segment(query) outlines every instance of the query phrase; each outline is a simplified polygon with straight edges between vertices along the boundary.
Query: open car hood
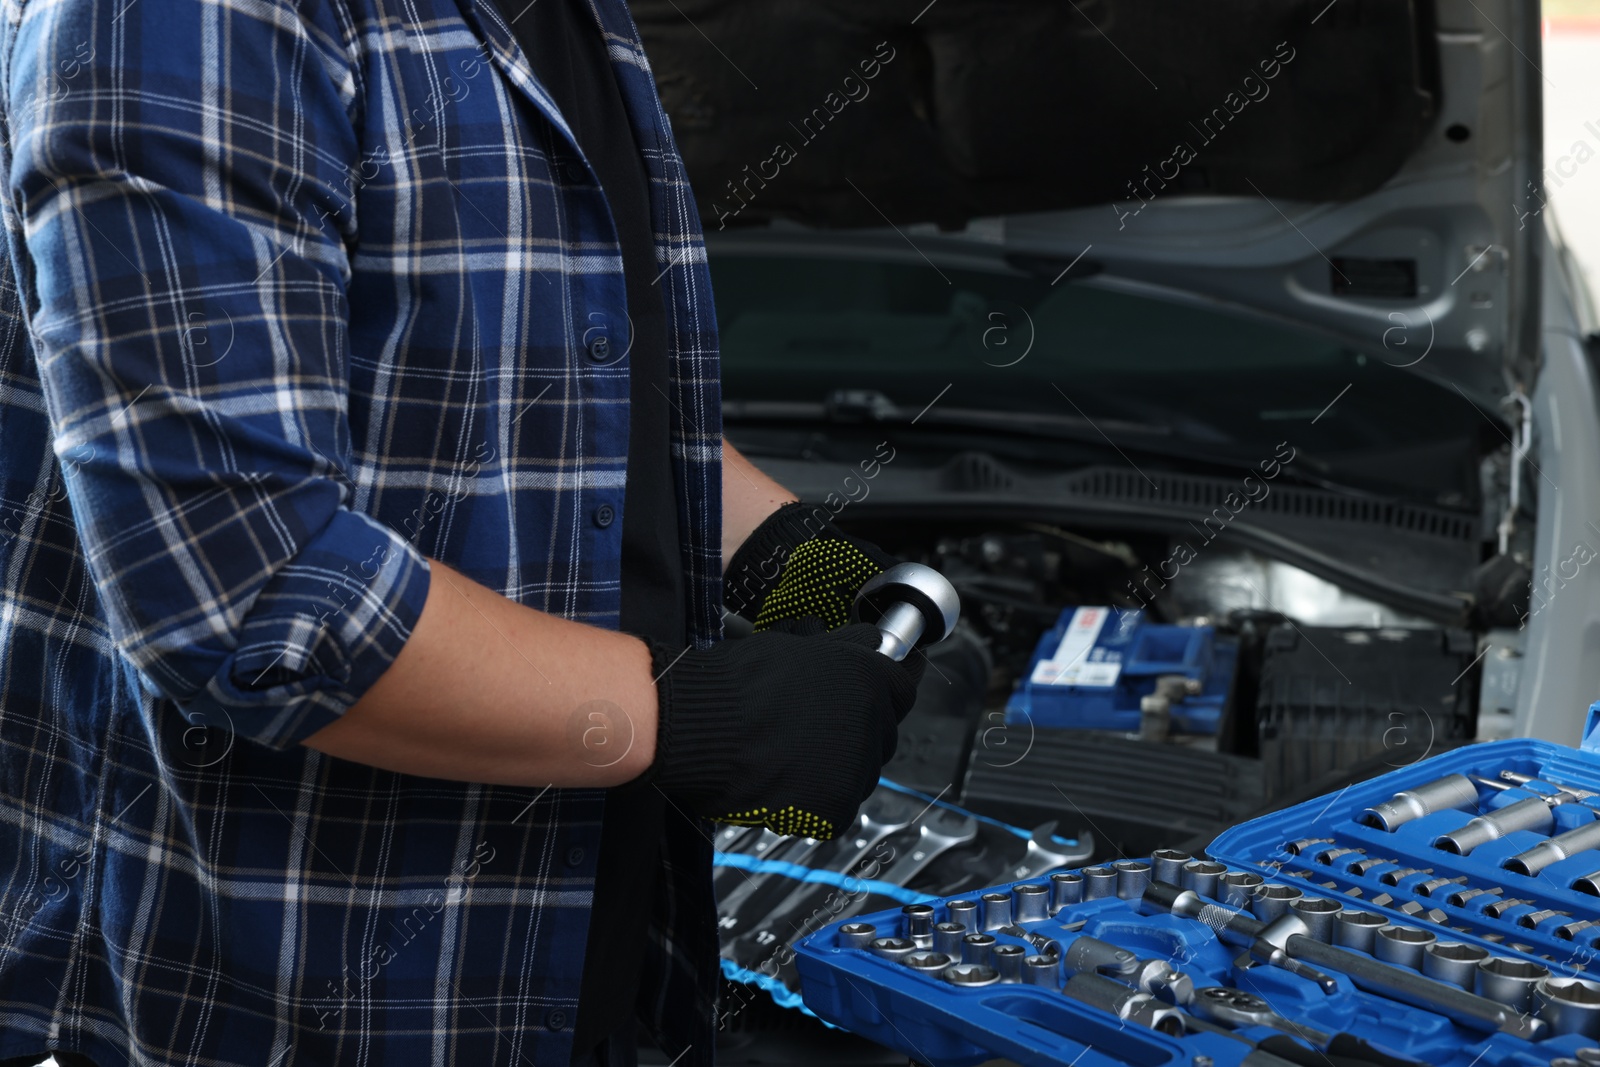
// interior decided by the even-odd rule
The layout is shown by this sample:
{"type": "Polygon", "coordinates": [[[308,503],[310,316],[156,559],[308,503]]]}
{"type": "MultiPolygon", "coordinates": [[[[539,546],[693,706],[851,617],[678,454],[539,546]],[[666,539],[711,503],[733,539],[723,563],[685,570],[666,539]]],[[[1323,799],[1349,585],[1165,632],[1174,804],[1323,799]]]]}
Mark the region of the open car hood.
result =
{"type": "Polygon", "coordinates": [[[633,0],[634,11],[711,238],[735,249],[773,236],[914,256],[1002,253],[1015,267],[1181,299],[1203,299],[1313,327],[1490,399],[1530,380],[1538,363],[1541,83],[1537,0],[1222,0],[1197,6],[1186,0],[924,0],[866,5],[828,0],[633,0]]]}

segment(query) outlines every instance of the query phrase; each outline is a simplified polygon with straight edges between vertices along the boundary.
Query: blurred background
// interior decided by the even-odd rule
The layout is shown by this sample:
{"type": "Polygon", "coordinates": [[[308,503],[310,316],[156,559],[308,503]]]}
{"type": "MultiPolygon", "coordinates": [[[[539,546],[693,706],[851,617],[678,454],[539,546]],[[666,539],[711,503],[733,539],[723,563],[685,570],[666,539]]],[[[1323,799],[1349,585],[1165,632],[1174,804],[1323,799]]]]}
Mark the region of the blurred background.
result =
{"type": "Polygon", "coordinates": [[[1545,191],[1563,233],[1584,266],[1591,290],[1600,293],[1600,0],[1544,0],[1543,72],[1545,77],[1545,191]]]}

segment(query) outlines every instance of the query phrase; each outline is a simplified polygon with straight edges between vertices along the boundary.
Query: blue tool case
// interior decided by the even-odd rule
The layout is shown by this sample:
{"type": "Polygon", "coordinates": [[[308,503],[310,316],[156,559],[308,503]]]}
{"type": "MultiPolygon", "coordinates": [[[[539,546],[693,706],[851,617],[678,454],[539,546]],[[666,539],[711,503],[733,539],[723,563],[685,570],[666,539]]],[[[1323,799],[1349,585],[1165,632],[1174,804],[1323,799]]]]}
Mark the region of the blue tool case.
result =
{"type": "Polygon", "coordinates": [[[934,1067],[961,1067],[1000,1057],[1026,1065],[1176,1067],[1329,1067],[1431,1065],[1438,1067],[1594,1067],[1600,1060],[1600,704],[1594,705],[1582,750],[1529,739],[1469,745],[1225,831],[1198,857],[1170,851],[1035,877],[859,916],[818,931],[797,946],[804,1003],[819,1016],[934,1067]]]}

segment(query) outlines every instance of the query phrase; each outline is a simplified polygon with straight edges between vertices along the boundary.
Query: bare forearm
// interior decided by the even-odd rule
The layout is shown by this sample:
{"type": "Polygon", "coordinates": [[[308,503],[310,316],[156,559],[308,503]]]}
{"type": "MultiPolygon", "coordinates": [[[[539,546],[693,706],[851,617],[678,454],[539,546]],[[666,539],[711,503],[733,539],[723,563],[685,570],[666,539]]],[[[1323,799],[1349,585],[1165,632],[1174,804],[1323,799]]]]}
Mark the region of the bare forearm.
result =
{"type": "Polygon", "coordinates": [[[649,650],[638,638],[559,618],[516,603],[432,560],[429,594],[413,633],[392,665],[361,699],[338,720],[305,740],[308,746],[333,756],[404,773],[465,781],[522,786],[611,786],[634,778],[650,764],[655,752],[657,709],[649,650]]]}
{"type": "Polygon", "coordinates": [[[795,501],[797,497],[758,469],[724,439],[722,468],[723,498],[723,562],[724,570],[737,550],[757,527],[774,511],[785,504],[795,501]]]}

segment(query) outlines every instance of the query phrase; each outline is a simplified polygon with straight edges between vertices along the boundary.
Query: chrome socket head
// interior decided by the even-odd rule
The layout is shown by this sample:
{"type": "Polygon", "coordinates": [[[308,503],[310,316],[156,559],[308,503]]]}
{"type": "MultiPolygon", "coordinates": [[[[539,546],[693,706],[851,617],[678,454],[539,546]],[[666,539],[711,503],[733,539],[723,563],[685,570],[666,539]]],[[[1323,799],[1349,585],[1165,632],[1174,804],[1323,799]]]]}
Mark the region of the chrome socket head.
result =
{"type": "Polygon", "coordinates": [[[1081,902],[1084,897],[1084,879],[1081,873],[1073,872],[1056,872],[1050,876],[1050,913],[1052,917],[1069,905],[1081,902]]]}
{"type": "Polygon", "coordinates": [[[1013,923],[1028,923],[1047,920],[1049,916],[1049,887],[1043,884],[1029,883],[1014,886],[1012,890],[1012,905],[1013,923]]]}
{"type": "Polygon", "coordinates": [[[1378,931],[1375,940],[1374,956],[1384,962],[1417,970],[1421,969],[1427,947],[1436,943],[1437,937],[1433,932],[1413,927],[1390,925],[1378,931]]]}
{"type": "Polygon", "coordinates": [[[1336,916],[1332,925],[1332,943],[1336,946],[1370,953],[1374,951],[1377,932],[1389,925],[1387,919],[1375,913],[1345,909],[1336,916]]]}
{"type": "Polygon", "coordinates": [[[992,950],[996,943],[996,939],[991,935],[984,933],[972,933],[964,936],[962,940],[962,963],[989,966],[992,950]]]}
{"type": "Polygon", "coordinates": [[[982,912],[981,931],[991,931],[1012,924],[1012,895],[1007,892],[990,892],[982,894],[980,906],[982,912]]]}
{"type": "Polygon", "coordinates": [[[1150,864],[1139,860],[1122,860],[1113,865],[1116,875],[1116,894],[1121,899],[1140,899],[1151,880],[1152,868],[1150,864]]]}
{"type": "Polygon", "coordinates": [[[869,945],[870,950],[875,954],[886,959],[897,961],[902,961],[918,951],[918,946],[911,939],[895,937],[884,937],[875,939],[869,945]]]}
{"type": "Polygon", "coordinates": [[[1045,955],[1029,955],[1023,961],[1023,979],[1026,984],[1042,986],[1054,989],[1060,986],[1059,958],[1045,955]]]}
{"type": "Polygon", "coordinates": [[[1224,864],[1210,860],[1196,859],[1183,865],[1180,877],[1175,881],[1181,888],[1190,890],[1204,897],[1217,900],[1218,894],[1219,879],[1229,872],[1224,864]]]}
{"type": "Polygon", "coordinates": [[[934,909],[931,905],[923,903],[907,904],[902,909],[904,936],[912,940],[924,948],[930,947],[932,942],[932,927],[934,916],[934,909]]]}
{"type": "Polygon", "coordinates": [[[1229,871],[1219,877],[1219,889],[1222,903],[1235,907],[1243,907],[1248,906],[1256,889],[1264,883],[1264,878],[1257,873],[1245,871],[1229,871]]]}
{"type": "Polygon", "coordinates": [[[1492,956],[1478,964],[1475,986],[1475,992],[1520,1013],[1526,1013],[1532,1009],[1534,988],[1539,981],[1550,976],[1550,971],[1542,965],[1531,961],[1499,956],[1492,956]]]}
{"type": "Polygon", "coordinates": [[[963,922],[947,922],[936,923],[932,932],[932,946],[934,951],[940,952],[955,958],[960,958],[962,939],[968,932],[968,928],[963,922]]]}
{"type": "Polygon", "coordinates": [[[1291,901],[1290,910],[1305,922],[1310,936],[1321,942],[1331,943],[1334,920],[1344,909],[1337,901],[1325,898],[1303,897],[1300,899],[1291,901]]]}
{"type": "Polygon", "coordinates": [[[1161,849],[1152,853],[1151,860],[1152,876],[1154,880],[1166,882],[1170,884],[1180,884],[1182,867],[1192,859],[1189,853],[1173,849],[1161,849]]]}
{"type": "Polygon", "coordinates": [[[1287,913],[1294,902],[1301,900],[1304,894],[1299,888],[1279,884],[1265,884],[1258,887],[1252,896],[1250,907],[1255,916],[1264,922],[1270,922],[1287,913]]]}
{"type": "Polygon", "coordinates": [[[1115,895],[1118,876],[1114,868],[1103,866],[1084,868],[1082,872],[1084,879],[1083,899],[1089,900],[1106,898],[1115,895]]]}
{"type": "Polygon", "coordinates": [[[871,943],[877,936],[876,928],[872,924],[855,922],[842,925],[837,932],[840,946],[849,948],[868,949],[871,943]]]}
{"type": "Polygon", "coordinates": [[[945,953],[933,951],[919,951],[904,957],[903,962],[910,968],[917,971],[930,974],[937,974],[953,963],[952,957],[945,953]]]}
{"type": "Polygon", "coordinates": [[[1482,947],[1466,943],[1445,941],[1428,945],[1424,950],[1422,973],[1436,980],[1460,987],[1469,991],[1473,989],[1479,964],[1490,957],[1490,953],[1482,947]]]}
{"type": "Polygon", "coordinates": [[[992,985],[998,983],[1000,979],[999,974],[995,969],[987,965],[968,962],[963,962],[950,965],[943,970],[940,976],[945,980],[956,986],[971,988],[992,985]]]}
{"type": "Polygon", "coordinates": [[[990,953],[990,965],[999,973],[1001,983],[1014,983],[1023,981],[1023,964],[1028,952],[1023,946],[1008,943],[994,946],[990,953]]]}
{"type": "Polygon", "coordinates": [[[1576,1034],[1588,1037],[1600,1037],[1600,982],[1580,978],[1547,976],[1535,983],[1533,998],[1538,1017],[1547,1023],[1552,1035],[1576,1034]]]}
{"type": "Polygon", "coordinates": [[[1437,811],[1449,809],[1472,810],[1478,806],[1478,790],[1466,775],[1452,774],[1396,794],[1389,800],[1364,810],[1359,819],[1366,825],[1389,832],[1404,824],[1437,811]]]}

